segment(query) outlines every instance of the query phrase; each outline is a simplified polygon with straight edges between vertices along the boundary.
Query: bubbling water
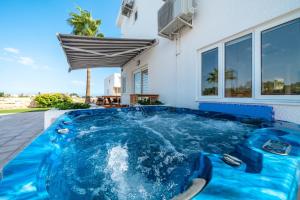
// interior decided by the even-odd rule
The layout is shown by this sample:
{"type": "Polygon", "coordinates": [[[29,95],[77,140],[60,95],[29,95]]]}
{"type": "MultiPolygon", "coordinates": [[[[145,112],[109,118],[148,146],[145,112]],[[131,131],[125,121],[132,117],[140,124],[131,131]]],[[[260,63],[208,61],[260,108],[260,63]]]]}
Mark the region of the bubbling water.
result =
{"type": "Polygon", "coordinates": [[[47,189],[51,199],[123,199],[131,199],[135,200],[142,199],[169,199],[180,192],[181,186],[191,173],[191,155],[203,151],[211,153],[227,153],[233,150],[235,145],[243,141],[245,135],[250,134],[256,127],[226,120],[218,120],[187,114],[178,114],[170,112],[150,113],[146,116],[138,112],[119,112],[115,114],[107,115],[103,114],[92,116],[81,116],[74,119],[77,135],[62,151],[59,164],[50,171],[47,178],[47,189]]]}
{"type": "Polygon", "coordinates": [[[128,170],[128,153],[126,149],[119,146],[115,147],[113,147],[109,152],[108,159],[107,168],[110,173],[110,174],[112,181],[116,183],[117,187],[118,198],[121,199],[128,193],[128,185],[127,181],[125,177],[126,173],[128,170]]]}

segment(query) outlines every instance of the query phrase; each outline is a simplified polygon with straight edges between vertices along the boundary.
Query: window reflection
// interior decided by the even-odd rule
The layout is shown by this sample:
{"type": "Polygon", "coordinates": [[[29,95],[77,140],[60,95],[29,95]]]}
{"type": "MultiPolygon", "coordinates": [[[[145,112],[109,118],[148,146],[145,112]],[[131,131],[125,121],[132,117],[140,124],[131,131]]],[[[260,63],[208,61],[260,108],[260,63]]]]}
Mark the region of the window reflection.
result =
{"type": "Polygon", "coordinates": [[[232,41],[225,44],[225,97],[252,97],[252,34],[240,38],[232,41]]]}
{"type": "Polygon", "coordinates": [[[141,94],[141,72],[138,72],[134,74],[134,93],[137,94],[141,94]]]}
{"type": "Polygon", "coordinates": [[[262,89],[262,95],[300,95],[300,18],[273,28],[262,32],[262,89]]]}
{"type": "Polygon", "coordinates": [[[122,89],[122,93],[126,93],[127,92],[126,89],[126,83],[127,85],[126,80],[126,76],[122,76],[122,81],[121,85],[122,89]]]}
{"type": "Polygon", "coordinates": [[[143,94],[147,93],[149,89],[148,86],[148,69],[145,69],[145,70],[137,72],[134,75],[134,93],[137,94],[143,94]]]}
{"type": "Polygon", "coordinates": [[[142,72],[142,94],[144,94],[148,92],[148,69],[147,69],[143,71],[142,72]]]}
{"type": "Polygon", "coordinates": [[[201,80],[202,92],[202,96],[217,96],[218,94],[218,50],[216,47],[215,49],[202,53],[202,57],[201,61],[202,71],[201,76],[202,76],[201,80]]]}

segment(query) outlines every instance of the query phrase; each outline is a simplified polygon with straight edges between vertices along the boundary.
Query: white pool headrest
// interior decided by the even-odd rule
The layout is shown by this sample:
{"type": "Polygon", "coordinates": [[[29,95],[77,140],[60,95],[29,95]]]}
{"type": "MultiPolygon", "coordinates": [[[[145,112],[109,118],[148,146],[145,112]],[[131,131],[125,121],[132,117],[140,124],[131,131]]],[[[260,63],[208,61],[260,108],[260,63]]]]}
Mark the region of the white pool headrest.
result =
{"type": "Polygon", "coordinates": [[[185,191],[182,193],[178,195],[171,199],[174,200],[189,200],[196,196],[196,195],[202,191],[206,184],[206,180],[201,178],[195,178],[197,179],[193,179],[191,186],[185,191]]]}

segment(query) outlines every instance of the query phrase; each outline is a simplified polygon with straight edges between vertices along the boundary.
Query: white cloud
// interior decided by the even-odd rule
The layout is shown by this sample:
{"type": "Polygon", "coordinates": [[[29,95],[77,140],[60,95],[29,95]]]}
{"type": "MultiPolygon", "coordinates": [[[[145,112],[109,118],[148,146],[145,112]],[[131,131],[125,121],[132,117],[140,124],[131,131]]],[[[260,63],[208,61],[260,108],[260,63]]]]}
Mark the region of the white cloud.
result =
{"type": "Polygon", "coordinates": [[[51,68],[47,65],[37,66],[39,65],[33,64],[31,65],[33,69],[38,70],[51,70],[51,68]]]}
{"type": "Polygon", "coordinates": [[[10,53],[19,54],[20,52],[20,50],[15,48],[8,47],[3,49],[5,50],[5,51],[10,53]]]}
{"type": "Polygon", "coordinates": [[[0,61],[12,62],[14,60],[12,58],[4,57],[0,57],[0,61]]]}
{"type": "Polygon", "coordinates": [[[23,65],[32,66],[34,66],[35,61],[31,58],[29,57],[25,57],[21,56],[20,58],[19,56],[18,63],[19,63],[23,65]]]}
{"type": "Polygon", "coordinates": [[[51,69],[48,65],[44,65],[36,64],[35,60],[33,58],[26,56],[20,54],[20,50],[15,48],[4,48],[4,52],[1,57],[1,54],[0,57],[0,61],[9,62],[13,62],[18,63],[23,65],[28,66],[35,70],[51,70],[51,69]]]}
{"type": "Polygon", "coordinates": [[[45,66],[41,66],[40,69],[45,70],[50,70],[51,68],[47,65],[43,65],[45,66]]]}

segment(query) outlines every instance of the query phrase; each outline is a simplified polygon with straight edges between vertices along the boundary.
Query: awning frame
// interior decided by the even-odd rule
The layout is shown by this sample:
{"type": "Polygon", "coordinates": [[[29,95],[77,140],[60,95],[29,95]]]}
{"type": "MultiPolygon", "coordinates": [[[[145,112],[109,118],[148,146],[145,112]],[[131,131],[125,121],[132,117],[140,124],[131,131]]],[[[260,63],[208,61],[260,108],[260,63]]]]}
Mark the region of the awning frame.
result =
{"type": "Polygon", "coordinates": [[[60,44],[63,49],[69,65],[69,71],[80,69],[99,67],[122,67],[135,58],[158,44],[158,39],[139,39],[117,38],[100,38],[80,36],[69,35],[57,34],[60,44]]]}
{"type": "Polygon", "coordinates": [[[87,50],[79,48],[67,46],[66,45],[62,45],[62,47],[73,50],[75,50],[79,51],[93,54],[107,57],[114,57],[120,55],[137,51],[151,48],[152,46],[138,48],[130,50],[125,51],[120,53],[113,54],[109,54],[101,53],[95,51],[87,50]]]}

